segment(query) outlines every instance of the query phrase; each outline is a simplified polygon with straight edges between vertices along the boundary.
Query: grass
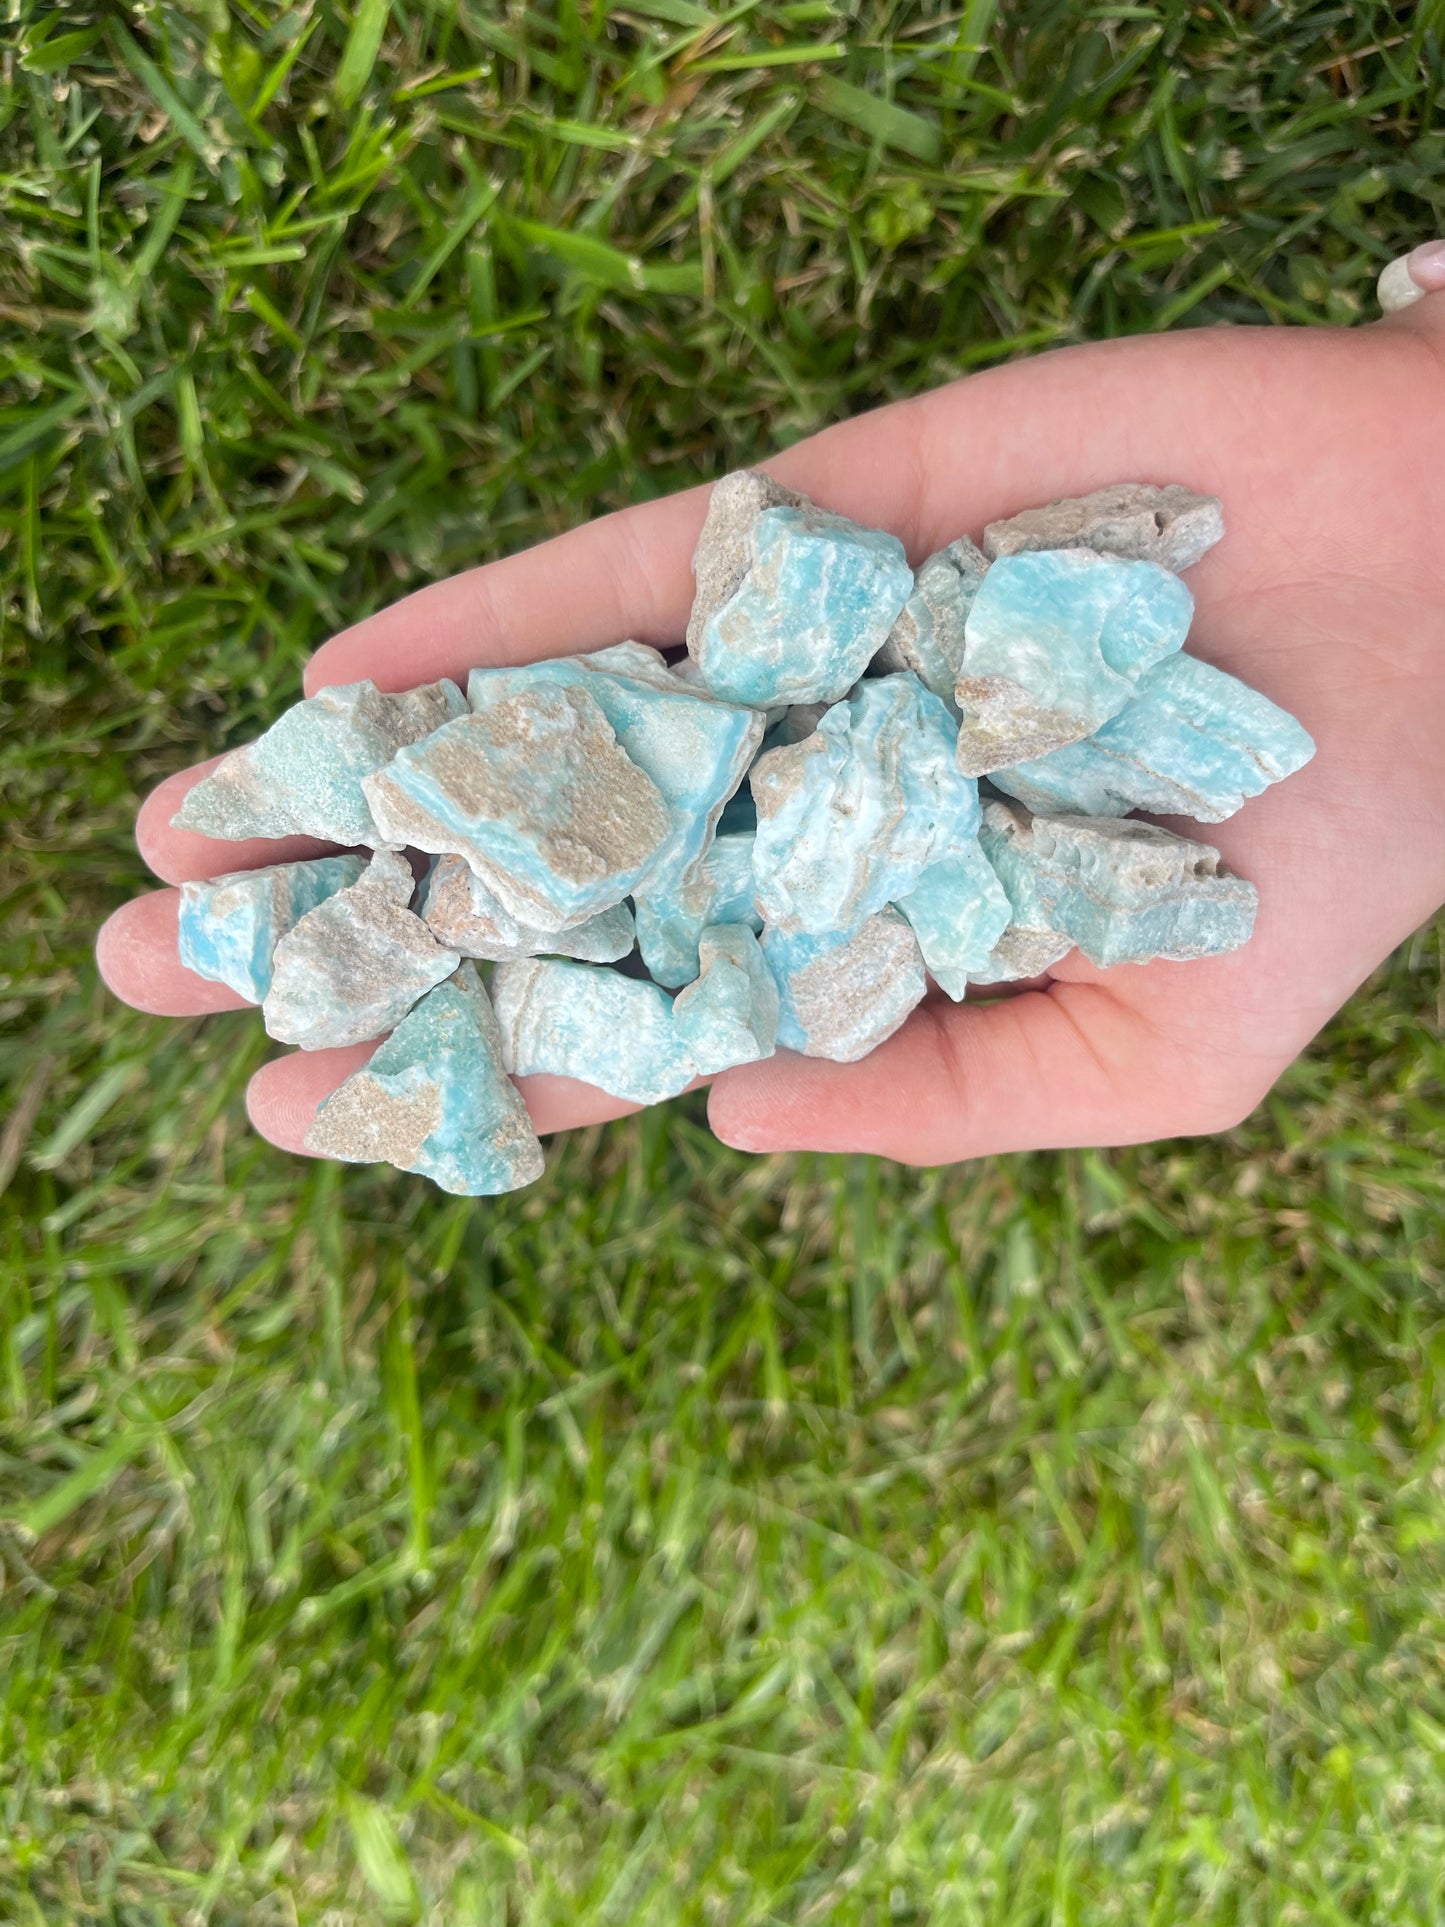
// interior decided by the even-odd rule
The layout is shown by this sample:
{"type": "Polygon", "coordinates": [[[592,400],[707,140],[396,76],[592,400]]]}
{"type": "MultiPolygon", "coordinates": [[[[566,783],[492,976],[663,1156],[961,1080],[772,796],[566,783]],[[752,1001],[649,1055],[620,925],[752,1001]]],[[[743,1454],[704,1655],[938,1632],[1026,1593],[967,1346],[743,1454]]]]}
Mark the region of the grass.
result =
{"type": "Polygon", "coordinates": [[[144,881],[129,835],[137,798],[163,773],[250,734],[296,694],[305,653],[334,628],[422,582],[622,502],[716,473],[839,415],[1050,342],[1191,323],[1354,321],[1384,260],[1445,226],[1442,6],[927,6],[378,0],[67,6],[17,0],[0,60],[0,557],[4,602],[0,890],[0,1917],[24,1927],[614,1923],[1440,1922],[1445,1823],[1445,1099],[1440,928],[1397,953],[1246,1126],[1222,1139],[911,1173],[863,1160],[743,1159],[711,1141],[695,1102],[571,1140],[533,1191],[474,1206],[406,1178],[293,1162],[248,1136],[239,1099],[265,1045],[253,1018],[174,1027],[120,1010],[97,985],[87,946],[102,914],[144,881]]]}

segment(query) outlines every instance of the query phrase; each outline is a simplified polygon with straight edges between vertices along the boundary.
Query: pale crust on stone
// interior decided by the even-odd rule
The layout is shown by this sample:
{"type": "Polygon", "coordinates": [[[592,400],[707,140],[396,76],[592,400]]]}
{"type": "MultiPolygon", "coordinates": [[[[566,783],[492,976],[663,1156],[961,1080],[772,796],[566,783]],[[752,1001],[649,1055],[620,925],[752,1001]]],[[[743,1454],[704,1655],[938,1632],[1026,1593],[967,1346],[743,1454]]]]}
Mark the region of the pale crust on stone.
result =
{"type": "Polygon", "coordinates": [[[924,967],[916,936],[902,915],[890,909],[870,917],[848,943],[807,965],[791,977],[788,991],[800,1025],[809,1039],[806,1054],[845,1062],[858,1061],[899,1028],[926,990],[924,967]],[[871,1016],[879,1003],[879,985],[894,980],[910,981],[916,976],[917,994],[887,1029],[868,1033],[862,1046],[842,1046],[838,1041],[871,1016]]]}
{"type": "Polygon", "coordinates": [[[958,739],[957,762],[962,774],[979,778],[1011,764],[1040,756],[1083,738],[1089,731],[1071,712],[1042,706],[1035,695],[1011,678],[997,675],[961,675],[956,683],[955,700],[963,718],[958,739]]]}
{"type": "Polygon", "coordinates": [[[386,1162],[406,1170],[417,1162],[424,1142],[441,1121],[440,1093],[433,1083],[405,1095],[390,1092],[365,1070],[354,1074],[327,1101],[307,1131],[304,1146],[313,1153],[360,1162],[386,1162]]]}
{"type": "Polygon", "coordinates": [[[748,774],[753,797],[760,819],[770,818],[791,798],[806,779],[811,759],[816,755],[826,755],[828,746],[825,738],[814,732],[799,741],[775,746],[757,759],[748,774]]]}
{"type": "Polygon", "coordinates": [[[782,506],[798,508],[813,506],[805,496],[784,487],[758,470],[746,469],[724,476],[714,487],[692,564],[697,589],[686,632],[688,647],[695,650],[709,617],[734,596],[746,576],[751,560],[751,532],[759,514],[765,509],[782,506]]]}
{"type": "Polygon", "coordinates": [[[1153,561],[1177,573],[1200,559],[1224,535],[1223,509],[1217,497],[1199,495],[1179,484],[1120,483],[1077,498],[1063,498],[992,523],[985,530],[983,548],[990,559],[1035,550],[1085,548],[1127,559],[1153,561]]]}

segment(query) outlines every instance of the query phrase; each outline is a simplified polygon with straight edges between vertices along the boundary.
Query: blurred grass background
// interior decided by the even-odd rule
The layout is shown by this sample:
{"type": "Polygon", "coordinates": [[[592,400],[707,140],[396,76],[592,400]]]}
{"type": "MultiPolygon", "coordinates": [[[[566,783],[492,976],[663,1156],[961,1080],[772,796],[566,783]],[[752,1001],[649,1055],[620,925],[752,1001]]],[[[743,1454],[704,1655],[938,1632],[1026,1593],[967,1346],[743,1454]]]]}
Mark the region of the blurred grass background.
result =
{"type": "Polygon", "coordinates": [[[1445,1827],[1445,1270],[1440,929],[1397,953],[1248,1125],[1221,1139],[913,1173],[859,1159],[743,1159],[711,1141],[696,1101],[559,1144],[541,1185],[502,1201],[449,1201],[419,1180],[293,1161],[248,1136],[240,1092],[266,1047],[254,1017],[172,1026],[122,1010],[98,987],[88,948],[102,915],[145,880],[130,837],[136,801],[160,775],[252,734],[295,696],[310,647],[410,587],[627,501],[715,475],[831,418],[1051,342],[1179,325],[1363,320],[1380,265],[1445,226],[1444,5],[932,5],[430,0],[224,0],[66,7],[12,0],[0,46],[0,552],[4,605],[0,882],[0,1918],[22,1926],[349,1923],[1440,1922],[1445,1827]]]}

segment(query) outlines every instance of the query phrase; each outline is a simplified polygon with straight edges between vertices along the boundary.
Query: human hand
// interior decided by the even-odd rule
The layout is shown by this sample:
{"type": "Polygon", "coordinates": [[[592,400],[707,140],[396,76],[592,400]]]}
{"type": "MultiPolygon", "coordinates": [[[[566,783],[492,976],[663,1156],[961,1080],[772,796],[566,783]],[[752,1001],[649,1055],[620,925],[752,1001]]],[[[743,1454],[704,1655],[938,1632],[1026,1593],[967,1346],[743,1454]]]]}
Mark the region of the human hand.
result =
{"type": "MultiPolygon", "coordinates": [[[[1187,646],[1294,711],[1318,744],[1313,762],[1218,826],[1162,819],[1218,847],[1228,865],[1260,886],[1259,918],[1250,944],[1222,958],[1095,969],[1075,951],[1036,985],[985,1003],[928,999],[892,1039],[852,1066],[782,1054],[717,1077],[708,1108],[717,1135],[741,1148],[863,1150],[926,1164],[1015,1149],[1114,1144],[1223,1129],[1241,1119],[1371,970],[1445,898],[1445,490],[1439,444],[1445,413],[1445,292],[1364,330],[1205,330],[1067,349],[997,369],[824,431],[766,466],[828,508],[900,534],[913,561],[1019,508],[1120,480],[1180,481],[1223,498],[1228,536],[1188,575],[1198,610],[1187,646]]],[[[701,488],[609,516],[526,552],[426,588],[323,645],[306,670],[305,691],[369,677],[385,690],[406,688],[486,662],[525,661],[636,638],[665,647],[681,640],[693,591],[689,563],[707,503],[701,488]]],[[[242,1007],[236,995],[183,969],[177,951],[178,890],[130,901],[102,929],[97,954],[110,988],[139,1008],[177,1016],[242,1007]]],[[[183,795],[215,761],[167,779],[144,804],[137,831],[143,856],[167,883],[321,853],[314,843],[221,843],[169,826],[183,795]]],[[[298,1151],[318,1103],[371,1054],[368,1046],[285,1055],[253,1077],[247,1102],[254,1125],[275,1143],[298,1151]]],[[[597,1121],[635,1108],[566,1078],[520,1080],[539,1132],[597,1121]]]]}

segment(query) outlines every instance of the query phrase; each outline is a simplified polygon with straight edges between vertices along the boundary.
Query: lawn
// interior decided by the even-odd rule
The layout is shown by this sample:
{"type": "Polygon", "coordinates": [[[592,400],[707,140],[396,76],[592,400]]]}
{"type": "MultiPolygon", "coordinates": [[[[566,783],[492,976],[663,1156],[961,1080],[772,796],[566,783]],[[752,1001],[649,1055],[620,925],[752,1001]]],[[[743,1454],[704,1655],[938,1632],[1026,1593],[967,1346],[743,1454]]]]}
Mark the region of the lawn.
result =
{"type": "Polygon", "coordinates": [[[0,553],[5,621],[0,699],[0,1918],[21,1927],[493,1927],[786,1923],[1441,1923],[1445,1848],[1445,922],[1397,952],[1246,1125],[1221,1138],[913,1172],[859,1158],[743,1158],[712,1141],[697,1099],[558,1143],[539,1186],[499,1201],[449,1200],[418,1179],[290,1159],[249,1135],[240,1095],[268,1046],[250,1015],[175,1026],[125,1011],[99,986],[88,951],[98,921],[146,879],[130,836],[136,802],[160,776],[251,734],[297,694],[306,653],[333,630],[417,585],[625,502],[718,474],[836,417],[1050,343],[1175,326],[1363,321],[1383,262],[1445,228],[1445,5],[995,5],[397,0],[17,5],[0,48],[0,553]]]}

